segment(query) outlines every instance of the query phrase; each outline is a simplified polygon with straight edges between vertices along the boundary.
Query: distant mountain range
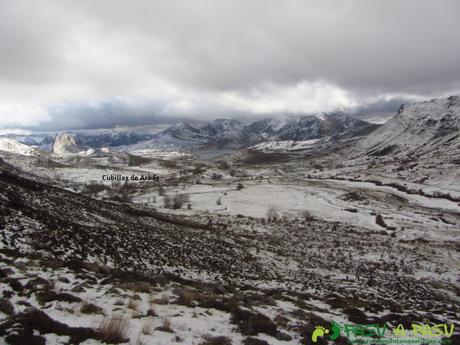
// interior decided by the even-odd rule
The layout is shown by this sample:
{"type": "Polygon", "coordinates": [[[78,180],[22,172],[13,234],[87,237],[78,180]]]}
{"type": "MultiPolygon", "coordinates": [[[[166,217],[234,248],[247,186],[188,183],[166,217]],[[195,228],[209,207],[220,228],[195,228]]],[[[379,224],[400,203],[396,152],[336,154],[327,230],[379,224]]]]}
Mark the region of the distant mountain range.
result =
{"type": "Polygon", "coordinates": [[[198,147],[215,147],[219,148],[230,147],[245,147],[267,141],[290,140],[295,141],[317,139],[366,128],[373,125],[344,114],[330,113],[323,113],[316,115],[285,115],[261,120],[245,125],[233,119],[216,119],[200,127],[195,127],[185,122],[181,122],[172,126],[164,131],[157,134],[151,139],[131,146],[132,149],[139,149],[165,147],[193,148],[198,147]]]}
{"type": "Polygon", "coordinates": [[[202,148],[237,148],[250,146],[262,142],[278,140],[305,140],[316,139],[348,132],[358,131],[372,125],[344,114],[330,113],[323,113],[315,115],[286,115],[260,120],[247,125],[233,119],[216,119],[199,126],[195,126],[185,122],[180,122],[158,133],[138,133],[136,129],[120,131],[116,130],[106,130],[98,132],[84,132],[60,133],[56,135],[44,134],[18,135],[10,134],[2,137],[27,145],[36,147],[42,150],[59,154],[71,154],[82,153],[90,148],[95,149],[106,147],[110,147],[114,149],[130,151],[151,148],[187,149],[202,148]]]}
{"type": "Polygon", "coordinates": [[[285,115],[264,119],[245,125],[234,119],[217,119],[198,126],[184,122],[180,122],[158,133],[139,133],[134,130],[107,130],[90,133],[61,133],[55,136],[47,134],[17,135],[0,136],[0,150],[32,155],[36,151],[32,146],[42,150],[59,154],[102,156],[108,152],[119,151],[129,152],[151,148],[158,149],[239,148],[248,147],[261,143],[279,141],[306,141],[316,139],[327,138],[340,140],[360,137],[353,144],[350,150],[351,156],[383,156],[389,154],[415,154],[444,151],[456,156],[460,151],[460,99],[457,95],[451,97],[406,105],[402,105],[398,114],[382,126],[371,124],[342,113],[322,113],[314,115],[285,115]]]}

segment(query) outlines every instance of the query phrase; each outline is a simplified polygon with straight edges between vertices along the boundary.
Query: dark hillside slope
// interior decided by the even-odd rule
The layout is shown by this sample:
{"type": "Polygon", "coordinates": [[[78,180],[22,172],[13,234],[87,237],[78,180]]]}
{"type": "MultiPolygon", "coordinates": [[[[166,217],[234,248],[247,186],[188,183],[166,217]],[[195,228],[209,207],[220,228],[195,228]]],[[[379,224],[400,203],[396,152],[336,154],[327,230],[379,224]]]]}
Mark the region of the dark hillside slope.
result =
{"type": "Polygon", "coordinates": [[[102,264],[127,270],[140,270],[155,273],[171,273],[181,275],[186,277],[205,270],[231,279],[235,275],[248,278],[257,276],[263,272],[254,259],[236,238],[230,245],[204,226],[200,227],[196,224],[188,224],[183,220],[178,220],[150,211],[135,209],[128,205],[105,202],[27,179],[6,171],[0,171],[0,247],[29,252],[42,251],[60,259],[78,259],[102,264]],[[231,271],[232,265],[237,265],[238,272],[231,271]]]}

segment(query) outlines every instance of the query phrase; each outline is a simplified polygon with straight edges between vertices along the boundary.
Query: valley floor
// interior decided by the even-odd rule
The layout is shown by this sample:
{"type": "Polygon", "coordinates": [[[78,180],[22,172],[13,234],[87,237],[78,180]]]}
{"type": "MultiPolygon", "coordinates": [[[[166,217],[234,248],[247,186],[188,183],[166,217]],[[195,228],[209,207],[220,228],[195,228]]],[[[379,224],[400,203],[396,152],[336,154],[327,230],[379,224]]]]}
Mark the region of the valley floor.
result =
{"type": "MultiPolygon", "coordinates": [[[[339,324],[387,324],[389,329],[413,323],[455,324],[456,330],[452,341],[458,341],[460,306],[460,204],[452,191],[449,198],[432,194],[436,189],[415,193],[372,175],[346,173],[346,168],[328,168],[323,160],[321,170],[309,160],[292,156],[286,161],[250,163],[238,152],[209,161],[189,156],[161,157],[135,167],[94,162],[72,164],[63,160],[60,166],[50,168],[24,158],[4,157],[7,162],[22,170],[20,174],[11,170],[1,174],[0,273],[0,342],[38,344],[99,343],[228,345],[311,344],[312,334],[317,326],[331,327],[333,321],[339,324]],[[151,173],[160,176],[161,187],[152,182],[102,183],[101,175],[106,173],[131,174],[151,173]]],[[[333,344],[344,344],[355,336],[343,333],[333,344]]],[[[318,338],[318,344],[327,344],[326,338],[318,338]]],[[[453,178],[450,188],[456,188],[457,180],[453,178]]]]}

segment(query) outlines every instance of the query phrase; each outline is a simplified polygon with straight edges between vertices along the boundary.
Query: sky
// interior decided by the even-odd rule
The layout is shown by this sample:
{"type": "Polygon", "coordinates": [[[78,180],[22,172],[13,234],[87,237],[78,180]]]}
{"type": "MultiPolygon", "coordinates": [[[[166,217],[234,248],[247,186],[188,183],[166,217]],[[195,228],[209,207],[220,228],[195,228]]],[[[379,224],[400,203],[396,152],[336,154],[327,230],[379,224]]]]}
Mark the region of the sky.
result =
{"type": "Polygon", "coordinates": [[[178,119],[205,120],[226,117],[247,121],[286,113],[311,114],[319,112],[344,111],[361,118],[381,121],[396,112],[400,104],[460,93],[460,20],[460,0],[416,0],[382,1],[370,0],[285,0],[281,1],[261,0],[163,0],[78,0],[0,0],[0,128],[55,130],[83,128],[104,128],[174,122],[178,119]]]}

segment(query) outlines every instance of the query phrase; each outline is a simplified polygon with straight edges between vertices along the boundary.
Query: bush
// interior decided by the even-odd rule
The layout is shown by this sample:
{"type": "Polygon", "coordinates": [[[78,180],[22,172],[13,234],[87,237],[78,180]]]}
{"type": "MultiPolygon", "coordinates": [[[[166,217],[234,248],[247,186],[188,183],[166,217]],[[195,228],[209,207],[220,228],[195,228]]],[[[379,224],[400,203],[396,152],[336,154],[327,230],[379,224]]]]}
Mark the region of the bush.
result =
{"type": "Polygon", "coordinates": [[[232,345],[232,342],[230,338],[223,336],[214,336],[207,335],[203,336],[204,341],[203,341],[198,345],[232,345]]]}
{"type": "Polygon", "coordinates": [[[244,185],[242,183],[238,183],[236,189],[236,190],[240,190],[244,188],[244,185]]]}
{"type": "Polygon", "coordinates": [[[91,182],[89,183],[84,185],[82,192],[83,194],[96,195],[101,192],[108,188],[104,184],[95,182],[91,182]]]}
{"type": "Polygon", "coordinates": [[[250,337],[247,337],[243,342],[244,345],[269,345],[269,343],[264,340],[259,339],[250,337]]]}
{"type": "Polygon", "coordinates": [[[376,216],[376,224],[380,225],[382,227],[386,228],[387,226],[383,219],[383,217],[379,214],[377,215],[376,216]]]}
{"type": "Polygon", "coordinates": [[[84,303],[86,304],[82,305],[80,309],[81,313],[86,314],[102,314],[104,313],[102,308],[90,303],[84,303]]]}
{"type": "Polygon", "coordinates": [[[14,314],[14,308],[10,301],[4,298],[2,299],[0,299],[0,311],[9,316],[14,314]]]}
{"type": "Polygon", "coordinates": [[[271,319],[264,315],[260,313],[253,313],[247,310],[237,308],[232,311],[231,321],[238,326],[240,332],[244,335],[256,335],[260,333],[264,333],[272,336],[276,336],[277,332],[277,326],[271,319]]]}

